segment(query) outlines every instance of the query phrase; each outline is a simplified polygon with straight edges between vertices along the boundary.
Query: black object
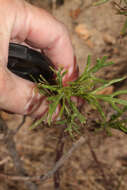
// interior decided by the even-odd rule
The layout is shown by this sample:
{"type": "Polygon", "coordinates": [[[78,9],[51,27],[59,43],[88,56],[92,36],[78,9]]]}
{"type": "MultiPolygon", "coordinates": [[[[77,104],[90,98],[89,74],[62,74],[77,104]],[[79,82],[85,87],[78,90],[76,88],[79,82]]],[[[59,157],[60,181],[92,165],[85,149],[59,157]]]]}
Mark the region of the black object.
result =
{"type": "Polygon", "coordinates": [[[34,82],[34,81],[32,78],[33,77],[37,81],[41,74],[50,84],[53,83],[53,78],[54,75],[52,70],[51,69],[53,66],[51,62],[46,56],[44,53],[41,53],[25,46],[13,43],[10,43],[9,46],[8,66],[8,69],[14,73],[15,74],[23,78],[31,81],[34,82]],[[32,74],[32,77],[31,76],[32,74]]]}
{"type": "Polygon", "coordinates": [[[56,2],[59,7],[61,5],[64,4],[64,0],[57,0],[56,2]]]}

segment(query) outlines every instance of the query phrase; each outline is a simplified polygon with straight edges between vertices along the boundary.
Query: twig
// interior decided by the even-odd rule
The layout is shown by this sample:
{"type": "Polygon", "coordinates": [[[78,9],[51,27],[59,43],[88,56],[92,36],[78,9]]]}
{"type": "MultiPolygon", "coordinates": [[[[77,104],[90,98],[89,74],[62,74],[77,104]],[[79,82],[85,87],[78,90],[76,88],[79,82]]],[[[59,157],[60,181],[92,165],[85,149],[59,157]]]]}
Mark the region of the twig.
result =
{"type": "MultiPolygon", "coordinates": [[[[14,165],[16,169],[17,175],[23,176],[27,175],[27,174],[24,168],[23,169],[23,164],[18,154],[16,149],[16,145],[14,139],[14,135],[17,133],[14,133],[14,131],[8,128],[7,124],[5,122],[1,117],[0,120],[0,128],[3,128],[4,139],[3,140],[8,150],[9,154],[13,161],[14,165]]],[[[28,189],[31,190],[37,190],[37,186],[32,182],[29,180],[24,182],[28,189]]],[[[21,128],[21,125],[20,126],[21,128]]]]}
{"type": "Polygon", "coordinates": [[[56,0],[52,0],[52,9],[53,13],[56,8],[56,0]]]}
{"type": "MultiPolygon", "coordinates": [[[[64,133],[65,127],[63,127],[60,132],[60,135],[58,139],[56,150],[56,154],[55,163],[61,158],[63,154],[64,144],[64,133]]],[[[60,167],[54,174],[54,189],[56,190],[60,189],[60,167]]]]}
{"type": "Polygon", "coordinates": [[[68,152],[64,154],[52,169],[53,170],[50,170],[47,174],[40,176],[30,177],[14,176],[9,176],[4,174],[0,174],[0,176],[5,178],[5,176],[7,180],[8,179],[15,181],[44,181],[52,177],[57,170],[72,156],[73,152],[74,152],[82,145],[87,141],[87,138],[81,137],[80,138],[80,139],[74,143],[68,152]]]}
{"type": "Polygon", "coordinates": [[[56,4],[59,6],[63,4],[64,4],[64,0],[56,0],[56,4]]]}
{"type": "Polygon", "coordinates": [[[93,149],[91,142],[91,137],[90,139],[89,131],[87,131],[88,133],[88,141],[87,141],[91,154],[97,165],[99,169],[104,180],[104,186],[105,190],[110,190],[109,184],[110,185],[109,181],[108,181],[103,169],[100,161],[99,161],[97,156],[94,150],[93,149]]]}
{"type": "Polygon", "coordinates": [[[17,133],[21,128],[24,124],[26,120],[26,116],[23,116],[21,123],[19,125],[16,130],[15,130],[13,135],[16,135],[17,133]]]}
{"type": "Polygon", "coordinates": [[[120,190],[122,186],[122,181],[123,183],[124,178],[127,174],[127,169],[125,167],[125,169],[122,173],[119,180],[118,179],[118,183],[116,189],[116,190],[120,190]]]}

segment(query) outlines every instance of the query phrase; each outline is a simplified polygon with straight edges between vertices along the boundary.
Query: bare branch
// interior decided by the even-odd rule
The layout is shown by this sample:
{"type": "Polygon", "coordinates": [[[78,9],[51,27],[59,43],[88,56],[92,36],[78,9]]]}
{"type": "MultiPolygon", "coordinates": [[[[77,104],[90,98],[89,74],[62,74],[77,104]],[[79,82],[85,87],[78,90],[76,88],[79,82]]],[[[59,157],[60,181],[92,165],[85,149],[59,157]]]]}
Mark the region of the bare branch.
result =
{"type": "MultiPolygon", "coordinates": [[[[1,118],[0,119],[0,129],[4,130],[3,131],[4,136],[3,140],[8,150],[9,154],[12,159],[17,172],[17,175],[24,176],[28,175],[27,174],[24,168],[23,169],[23,164],[18,154],[16,149],[16,145],[14,139],[14,135],[16,134],[13,130],[9,129],[5,121],[1,118]]],[[[24,182],[28,189],[31,190],[37,190],[37,186],[32,182],[29,180],[28,180],[24,182]]],[[[21,123],[20,125],[19,129],[21,127],[21,123]]]]}
{"type": "Polygon", "coordinates": [[[92,146],[90,135],[88,130],[87,129],[88,135],[88,139],[87,143],[89,147],[89,149],[94,160],[97,165],[97,166],[99,169],[101,173],[102,178],[103,176],[104,182],[104,186],[105,190],[111,190],[109,185],[110,185],[112,184],[108,182],[110,181],[106,178],[108,177],[106,176],[102,166],[102,164],[99,160],[97,156],[95,151],[94,150],[92,146]]]}
{"type": "Polygon", "coordinates": [[[4,174],[0,174],[0,177],[3,177],[10,180],[17,181],[26,181],[24,182],[31,181],[44,181],[52,177],[57,170],[62,166],[63,166],[66,161],[72,156],[73,152],[74,152],[82,145],[87,141],[87,138],[81,137],[80,138],[80,139],[74,143],[68,152],[63,155],[53,168],[53,169],[48,172],[47,174],[40,176],[30,177],[14,176],[9,176],[4,174]]]}
{"type": "MultiPolygon", "coordinates": [[[[64,133],[66,126],[63,126],[63,128],[61,128],[60,134],[58,140],[56,150],[56,155],[55,162],[56,164],[61,157],[62,157],[64,148],[64,141],[65,133],[64,133]]],[[[60,189],[60,167],[54,174],[54,178],[53,176],[54,180],[54,188],[55,190],[60,189]]]]}
{"type": "Polygon", "coordinates": [[[56,8],[56,0],[52,0],[52,10],[53,12],[56,8]]]}
{"type": "Polygon", "coordinates": [[[17,133],[21,128],[24,124],[26,120],[26,116],[23,116],[22,121],[21,122],[17,128],[14,132],[14,135],[18,134],[17,133]]]}

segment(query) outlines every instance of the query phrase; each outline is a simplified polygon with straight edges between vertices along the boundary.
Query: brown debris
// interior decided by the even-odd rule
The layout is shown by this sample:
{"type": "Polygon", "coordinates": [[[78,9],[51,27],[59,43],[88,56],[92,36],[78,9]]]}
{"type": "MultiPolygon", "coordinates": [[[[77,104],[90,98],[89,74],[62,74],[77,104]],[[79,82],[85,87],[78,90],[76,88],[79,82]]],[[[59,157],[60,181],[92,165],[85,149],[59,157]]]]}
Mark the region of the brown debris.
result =
{"type": "Polygon", "coordinates": [[[78,8],[73,10],[71,8],[70,12],[70,16],[73,18],[71,19],[77,19],[81,12],[81,10],[82,9],[78,8]]]}
{"type": "Polygon", "coordinates": [[[115,37],[114,37],[109,34],[105,33],[103,36],[103,39],[106,44],[112,45],[116,43],[116,41],[115,37]]]}
{"type": "Polygon", "coordinates": [[[1,111],[0,113],[0,117],[1,116],[3,120],[8,121],[13,120],[15,116],[13,115],[15,114],[6,113],[8,112],[1,111]]]}
{"type": "Polygon", "coordinates": [[[87,44],[89,48],[94,48],[94,46],[93,42],[89,39],[86,41],[86,45],[87,44]]]}
{"type": "Polygon", "coordinates": [[[85,24],[80,24],[76,26],[75,31],[79,36],[80,38],[84,40],[88,40],[91,36],[92,35],[90,31],[88,29],[85,24]]]}

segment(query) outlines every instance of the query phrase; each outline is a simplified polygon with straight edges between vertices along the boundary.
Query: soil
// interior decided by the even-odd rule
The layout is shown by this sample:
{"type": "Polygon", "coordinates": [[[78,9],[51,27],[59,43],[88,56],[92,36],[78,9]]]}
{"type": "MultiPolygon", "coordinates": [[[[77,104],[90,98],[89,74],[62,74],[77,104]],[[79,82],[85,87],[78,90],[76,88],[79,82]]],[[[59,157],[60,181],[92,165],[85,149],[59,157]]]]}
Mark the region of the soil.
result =
{"type": "MultiPolygon", "coordinates": [[[[117,15],[110,2],[98,7],[91,7],[92,0],[65,0],[64,4],[54,9],[51,8],[50,1],[32,0],[32,4],[46,9],[67,26],[75,52],[80,71],[81,74],[83,70],[88,56],[90,54],[92,57],[93,64],[95,64],[96,58],[106,56],[116,64],[99,72],[98,76],[108,79],[124,76],[127,72],[126,61],[127,63],[127,36],[120,38],[120,33],[124,23],[125,17],[121,15],[117,15]],[[85,36],[83,36],[75,29],[82,25],[85,29],[85,36]]],[[[63,190],[127,190],[127,143],[127,136],[123,133],[112,129],[112,135],[108,135],[104,131],[94,132],[90,131],[90,137],[89,142],[86,143],[73,153],[72,157],[64,165],[60,171],[60,189],[63,190]]],[[[15,139],[17,150],[24,164],[24,166],[30,176],[38,176],[47,173],[54,165],[56,157],[56,148],[60,131],[62,129],[48,128],[41,126],[34,130],[30,130],[29,127],[32,121],[28,116],[25,123],[16,136],[15,139]]],[[[12,161],[5,146],[1,142],[0,147],[0,174],[3,173],[10,175],[15,175],[15,169],[12,161]],[[1,161],[9,157],[9,159],[2,165],[1,161]]],[[[25,190],[27,189],[23,182],[8,180],[5,178],[0,177],[0,190],[25,190]]],[[[1,115],[8,124],[9,128],[14,129],[22,121],[22,116],[7,114],[2,112],[1,115]]],[[[43,182],[38,182],[38,190],[55,190],[53,178],[52,178],[43,182]]],[[[71,148],[73,142],[67,136],[64,147],[64,153],[71,148]]],[[[125,89],[127,82],[126,80],[122,83],[112,88],[114,89],[125,89]]],[[[91,109],[89,112],[92,121],[96,120],[97,115],[91,109]]],[[[83,108],[87,111],[87,107],[83,108]]],[[[123,98],[127,99],[124,95],[123,98]]]]}

